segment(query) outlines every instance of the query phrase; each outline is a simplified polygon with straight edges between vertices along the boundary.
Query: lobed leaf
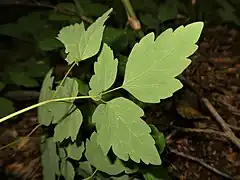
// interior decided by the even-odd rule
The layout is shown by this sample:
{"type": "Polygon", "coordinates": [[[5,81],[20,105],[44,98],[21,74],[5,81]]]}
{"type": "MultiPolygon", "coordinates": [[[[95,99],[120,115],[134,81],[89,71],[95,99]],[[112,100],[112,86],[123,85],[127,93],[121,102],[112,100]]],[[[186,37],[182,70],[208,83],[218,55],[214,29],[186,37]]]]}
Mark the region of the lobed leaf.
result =
{"type": "Polygon", "coordinates": [[[77,170],[78,174],[84,177],[85,178],[90,176],[94,173],[93,172],[91,165],[88,161],[83,161],[85,162],[79,162],[79,166],[77,170]]]}
{"type": "Polygon", "coordinates": [[[57,155],[56,147],[56,143],[53,142],[53,138],[48,138],[44,143],[41,148],[42,150],[41,162],[43,167],[43,172],[44,180],[46,180],[55,179],[55,175],[58,174],[59,174],[59,158],[57,155]]]}
{"type": "Polygon", "coordinates": [[[113,53],[110,47],[106,44],[105,45],[104,43],[103,48],[98,58],[98,60],[99,61],[95,62],[94,67],[95,75],[93,75],[91,79],[89,84],[91,89],[89,93],[92,96],[97,96],[104,91],[105,91],[110,88],[113,84],[116,78],[118,66],[118,62],[116,58],[114,61],[114,58],[113,53]]]}
{"type": "Polygon", "coordinates": [[[78,145],[75,143],[73,144],[71,144],[66,148],[68,156],[69,157],[75,160],[80,160],[85,149],[84,144],[83,142],[80,146],[76,146],[78,145]]]}
{"type": "MultiPolygon", "coordinates": [[[[78,84],[76,80],[67,77],[62,85],[57,87],[54,98],[59,98],[76,97],[78,94],[78,84]]],[[[74,100],[66,100],[68,101],[60,102],[55,102],[51,103],[51,109],[54,115],[52,123],[57,123],[67,116],[70,113],[74,106],[73,103],[74,100]]]]}
{"type": "Polygon", "coordinates": [[[102,104],[97,107],[93,115],[93,123],[96,123],[97,135],[97,141],[103,151],[104,155],[106,155],[111,147],[116,156],[123,160],[127,161],[130,157],[134,162],[140,163],[140,160],[147,164],[151,163],[157,165],[161,164],[161,160],[157,150],[155,146],[155,142],[150,134],[151,130],[150,128],[141,118],[144,114],[143,110],[138,106],[131,101],[122,97],[113,99],[106,104],[102,104]]]}
{"type": "Polygon", "coordinates": [[[61,163],[61,174],[64,176],[65,180],[74,180],[75,174],[74,168],[73,166],[69,161],[63,160],[61,163]]]}
{"type": "MultiPolygon", "coordinates": [[[[50,69],[45,78],[44,79],[40,93],[39,99],[39,103],[40,102],[52,99],[53,94],[52,87],[53,81],[53,77],[51,77],[53,70],[54,69],[50,69]]],[[[51,104],[46,104],[43,106],[38,107],[38,120],[40,124],[47,126],[51,123],[53,119],[53,115],[51,111],[51,104]]]]}
{"type": "Polygon", "coordinates": [[[68,54],[65,60],[69,63],[67,64],[72,64],[73,62],[77,63],[81,61],[85,60],[95,55],[96,55],[100,48],[101,43],[104,29],[105,28],[104,24],[112,10],[112,8],[111,8],[100,17],[92,24],[90,26],[85,32],[85,30],[83,22],[80,24],[76,24],[68,26],[63,28],[58,35],[57,39],[61,41],[65,46],[66,50],[64,51],[68,54]]]}
{"type": "Polygon", "coordinates": [[[182,73],[185,68],[189,65],[191,61],[187,57],[193,54],[196,50],[198,46],[195,44],[199,38],[203,27],[203,22],[197,22],[188,25],[184,27],[182,26],[178,27],[174,32],[172,29],[168,29],[165,31],[154,41],[154,33],[150,33],[140,40],[141,41],[134,46],[129,56],[126,66],[124,81],[122,87],[132,94],[135,97],[139,100],[146,103],[156,103],[160,102],[160,99],[164,99],[170,97],[176,91],[182,88],[182,84],[175,77],[182,73]]]}
{"type": "Polygon", "coordinates": [[[71,137],[72,141],[75,141],[77,137],[78,132],[82,123],[83,119],[81,111],[75,106],[73,105],[71,110],[70,113],[71,114],[66,115],[66,116],[62,121],[57,124],[54,130],[54,137],[53,137],[55,142],[59,142],[58,141],[62,142],[63,140],[68,138],[71,137]]]}
{"type": "Polygon", "coordinates": [[[95,167],[99,170],[109,174],[110,175],[116,175],[124,171],[125,169],[124,165],[123,165],[119,159],[118,159],[113,163],[109,160],[107,156],[105,155],[104,154],[101,148],[97,143],[97,134],[94,132],[91,136],[90,140],[87,140],[86,143],[86,147],[85,156],[90,164],[95,167]]]}

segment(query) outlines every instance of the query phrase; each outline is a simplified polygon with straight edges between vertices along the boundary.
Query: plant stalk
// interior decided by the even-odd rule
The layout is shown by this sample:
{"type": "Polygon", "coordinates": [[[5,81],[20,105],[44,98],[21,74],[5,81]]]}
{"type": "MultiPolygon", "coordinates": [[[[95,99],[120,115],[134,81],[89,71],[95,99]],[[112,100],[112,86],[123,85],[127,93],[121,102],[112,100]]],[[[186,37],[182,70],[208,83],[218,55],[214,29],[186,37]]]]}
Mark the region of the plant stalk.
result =
{"type": "Polygon", "coordinates": [[[79,15],[82,16],[84,12],[84,11],[79,1],[77,0],[73,0],[77,8],[78,12],[79,15]]]}
{"type": "Polygon", "coordinates": [[[128,15],[133,18],[136,18],[137,20],[137,17],[132,7],[130,0],[122,0],[122,2],[126,10],[128,15]]]}
{"type": "Polygon", "coordinates": [[[91,96],[78,96],[76,97],[68,97],[56,99],[54,99],[43,101],[28,107],[15,112],[11,114],[0,119],[0,123],[1,123],[20,114],[24,113],[30,110],[34,109],[38,107],[52,102],[57,102],[64,101],[73,100],[80,99],[95,98],[91,96]]]}
{"type": "MultiPolygon", "coordinates": [[[[77,63],[73,63],[71,67],[69,68],[67,72],[64,76],[64,77],[59,85],[59,86],[60,88],[61,87],[69,74],[73,68],[76,64],[77,63]]],[[[59,91],[59,87],[55,92],[54,93],[52,99],[56,97],[54,96],[56,96],[58,91],[59,91]]]]}

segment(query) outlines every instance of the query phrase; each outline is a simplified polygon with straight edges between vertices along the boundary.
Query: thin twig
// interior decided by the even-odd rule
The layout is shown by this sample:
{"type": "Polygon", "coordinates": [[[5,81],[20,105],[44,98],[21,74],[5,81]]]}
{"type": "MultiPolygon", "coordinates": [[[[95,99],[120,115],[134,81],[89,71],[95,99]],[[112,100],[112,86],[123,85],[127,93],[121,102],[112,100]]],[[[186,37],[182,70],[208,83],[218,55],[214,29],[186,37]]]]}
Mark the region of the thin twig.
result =
{"type": "Polygon", "coordinates": [[[201,101],[202,101],[214,118],[220,125],[222,128],[224,132],[224,136],[226,137],[234,144],[240,149],[240,139],[236,137],[236,136],[233,132],[229,126],[220,115],[207,98],[202,96],[201,95],[198,91],[199,88],[196,84],[182,76],[179,76],[179,79],[183,81],[189,88],[199,96],[201,101]],[[196,88],[197,86],[198,88],[196,88]]]}
{"type": "Polygon", "coordinates": [[[41,2],[35,3],[23,3],[19,2],[17,3],[9,2],[11,3],[6,3],[3,5],[16,5],[21,6],[19,5],[23,6],[38,7],[47,8],[55,10],[61,13],[70,15],[79,17],[79,18],[85,22],[90,24],[93,23],[93,20],[85,16],[77,14],[79,13],[75,11],[72,11],[71,9],[64,7],[59,8],[59,7],[49,4],[39,3],[41,2]]]}
{"type": "Polygon", "coordinates": [[[20,142],[28,138],[40,127],[41,127],[41,124],[38,124],[29,134],[24,137],[14,141],[0,148],[0,150],[6,149],[7,148],[20,142]]]}
{"type": "Polygon", "coordinates": [[[223,119],[217,111],[210,102],[207,98],[203,97],[202,96],[201,100],[210,112],[215,119],[220,125],[222,128],[224,132],[226,132],[230,129],[228,125],[223,119]]]}
{"type": "Polygon", "coordinates": [[[186,128],[175,126],[171,126],[174,128],[180,131],[186,132],[190,132],[203,133],[207,134],[214,135],[222,136],[227,138],[226,134],[223,132],[216,131],[211,129],[204,129],[190,128],[186,128]]]}
{"type": "Polygon", "coordinates": [[[235,134],[234,134],[229,126],[223,119],[216,110],[213,106],[209,101],[207,98],[203,97],[201,99],[202,101],[211,113],[217,122],[221,125],[226,136],[227,137],[228,137],[230,141],[234,144],[240,149],[240,139],[237,138],[235,134]]]}
{"type": "Polygon", "coordinates": [[[209,170],[215,173],[228,179],[231,179],[232,180],[237,178],[232,177],[225,173],[224,173],[217,169],[204,162],[204,161],[196,157],[190,156],[192,155],[187,155],[181,152],[179,152],[171,148],[170,147],[170,152],[182,157],[195,162],[198,163],[209,170]]]}
{"type": "Polygon", "coordinates": [[[227,102],[221,99],[218,101],[228,108],[229,112],[230,111],[235,115],[240,116],[240,110],[233,106],[227,102]]]}
{"type": "Polygon", "coordinates": [[[165,139],[165,142],[166,140],[167,144],[169,144],[173,141],[171,140],[174,135],[179,131],[175,129],[175,130],[170,133],[165,139]]]}
{"type": "Polygon", "coordinates": [[[238,127],[231,125],[228,124],[228,125],[232,130],[236,131],[240,131],[240,127],[238,127]]]}

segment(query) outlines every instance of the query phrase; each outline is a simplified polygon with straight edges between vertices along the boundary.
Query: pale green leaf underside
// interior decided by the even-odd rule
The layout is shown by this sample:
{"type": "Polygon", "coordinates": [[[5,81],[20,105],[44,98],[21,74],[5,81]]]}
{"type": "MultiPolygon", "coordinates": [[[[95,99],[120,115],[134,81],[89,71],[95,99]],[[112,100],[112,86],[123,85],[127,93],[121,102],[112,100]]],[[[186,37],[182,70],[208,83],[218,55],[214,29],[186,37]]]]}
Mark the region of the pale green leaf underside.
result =
{"type": "Polygon", "coordinates": [[[174,32],[172,29],[168,29],[158,36],[154,42],[154,33],[150,33],[143,38],[142,38],[140,42],[135,45],[130,54],[126,66],[124,81],[122,87],[129,92],[140,101],[148,103],[156,103],[160,102],[160,99],[164,99],[170,97],[176,91],[182,88],[182,84],[175,77],[182,73],[185,68],[189,65],[191,61],[187,58],[191,55],[196,51],[198,46],[195,44],[198,40],[200,36],[203,26],[203,22],[197,22],[184,26],[180,26],[174,32]]]}
{"type": "Polygon", "coordinates": [[[67,156],[66,149],[62,147],[58,147],[58,153],[61,160],[66,158],[67,156]]]}
{"type": "Polygon", "coordinates": [[[85,32],[85,30],[83,22],[80,24],[76,24],[68,26],[63,28],[58,35],[57,39],[59,39],[65,46],[65,51],[68,55],[67,54],[66,60],[68,64],[72,64],[73,62],[77,62],[76,63],[80,61],[85,60],[95,55],[96,55],[100,48],[101,43],[104,29],[105,28],[104,24],[107,19],[108,19],[109,15],[112,11],[112,7],[100,17],[92,24],[90,26],[85,32]]]}
{"type": "Polygon", "coordinates": [[[66,148],[68,156],[69,157],[75,160],[80,160],[82,156],[83,151],[85,150],[84,143],[83,143],[79,146],[78,147],[76,143],[72,144],[71,144],[66,148]]]}
{"type": "Polygon", "coordinates": [[[93,174],[93,171],[91,165],[88,161],[83,161],[85,162],[79,162],[79,166],[77,170],[77,173],[85,178],[88,177],[93,174]]]}
{"type": "Polygon", "coordinates": [[[73,165],[68,161],[62,161],[61,166],[61,174],[64,176],[65,180],[74,180],[75,173],[73,165]]]}
{"type": "Polygon", "coordinates": [[[108,89],[112,86],[116,78],[117,72],[118,63],[117,59],[114,59],[113,52],[110,47],[106,44],[105,45],[104,43],[103,48],[98,58],[98,60],[99,61],[95,62],[94,67],[95,75],[93,75],[91,79],[89,84],[91,89],[89,93],[92,96],[96,96],[108,89]]]}
{"type": "MultiPolygon", "coordinates": [[[[55,98],[56,99],[60,98],[75,97],[78,95],[78,84],[76,80],[67,77],[62,85],[63,86],[58,86],[56,91],[55,98]]],[[[52,123],[57,123],[64,118],[65,118],[66,115],[69,114],[74,105],[73,106],[73,101],[75,100],[67,100],[69,101],[59,102],[55,102],[51,103],[51,109],[53,113],[54,117],[52,123]]]]}
{"type": "Polygon", "coordinates": [[[130,158],[139,164],[141,159],[145,164],[149,164],[149,163],[157,165],[161,164],[161,160],[157,150],[155,146],[155,142],[150,134],[151,130],[150,128],[141,118],[144,114],[143,110],[138,106],[131,101],[122,97],[113,99],[106,104],[102,104],[97,107],[93,115],[93,122],[96,123],[97,135],[97,142],[101,147],[105,155],[106,155],[111,147],[116,156],[123,160],[127,161],[130,158]]]}
{"type": "Polygon", "coordinates": [[[78,132],[82,123],[83,118],[82,115],[81,111],[78,109],[77,109],[75,105],[71,106],[73,107],[70,112],[62,121],[57,124],[54,130],[54,141],[56,142],[60,141],[61,143],[63,140],[68,138],[71,137],[72,141],[75,141],[77,137],[78,132]]]}
{"type": "Polygon", "coordinates": [[[86,149],[85,156],[90,164],[99,170],[109,174],[110,175],[116,175],[124,171],[125,169],[124,165],[123,165],[119,159],[118,159],[113,163],[109,160],[107,156],[104,155],[101,148],[97,143],[97,135],[94,131],[90,138],[91,139],[86,141],[86,149]]]}
{"type": "Polygon", "coordinates": [[[43,167],[43,171],[44,179],[45,180],[55,179],[55,174],[59,174],[59,158],[57,155],[56,147],[56,143],[53,142],[53,138],[48,138],[44,143],[41,148],[42,150],[41,162],[43,167]]]}
{"type": "MultiPolygon", "coordinates": [[[[40,102],[52,99],[53,94],[52,87],[53,81],[53,77],[51,77],[53,70],[54,69],[50,69],[46,76],[45,76],[40,93],[39,102],[40,102]]],[[[45,104],[45,105],[38,107],[38,120],[40,124],[47,126],[52,122],[53,116],[52,112],[51,111],[51,104],[45,104]]]]}

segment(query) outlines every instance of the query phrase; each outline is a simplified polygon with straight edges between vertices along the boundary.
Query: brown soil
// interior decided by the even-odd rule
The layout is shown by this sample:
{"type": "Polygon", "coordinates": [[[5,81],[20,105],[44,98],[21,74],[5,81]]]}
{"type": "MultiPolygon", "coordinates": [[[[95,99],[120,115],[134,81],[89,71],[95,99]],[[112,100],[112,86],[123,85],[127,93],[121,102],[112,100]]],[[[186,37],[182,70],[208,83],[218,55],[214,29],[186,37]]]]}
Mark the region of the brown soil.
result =
{"type": "MultiPolygon", "coordinates": [[[[192,63],[183,76],[194,83],[196,88],[200,95],[196,95],[187,85],[172,97],[157,105],[154,105],[146,110],[147,121],[156,125],[168,136],[168,149],[167,147],[163,158],[169,165],[169,172],[178,179],[183,180],[187,179],[192,180],[219,180],[226,179],[222,175],[218,175],[211,170],[207,169],[198,163],[188,159],[190,155],[199,159],[207,164],[232,177],[240,176],[240,150],[228,140],[220,136],[216,137],[205,133],[189,132],[184,133],[176,130],[176,126],[183,128],[212,129],[223,133],[223,131],[215,119],[203,103],[200,102],[200,97],[206,97],[216,109],[216,110],[229,125],[233,126],[233,131],[239,138],[240,130],[236,128],[240,126],[240,81],[239,77],[240,63],[240,54],[239,50],[240,44],[240,34],[238,30],[224,26],[206,28],[199,43],[200,47],[192,58],[192,63]],[[182,157],[170,151],[173,150],[182,153],[188,157],[182,157]]],[[[0,151],[0,155],[1,177],[7,176],[2,179],[42,179],[40,160],[39,141],[42,129],[38,129],[25,143],[20,143],[0,151]]],[[[31,111],[14,120],[5,123],[0,125],[0,145],[1,147],[15,140],[20,137],[26,136],[37,124],[36,111],[31,111]]],[[[20,108],[28,106],[21,103],[20,108]]]]}

